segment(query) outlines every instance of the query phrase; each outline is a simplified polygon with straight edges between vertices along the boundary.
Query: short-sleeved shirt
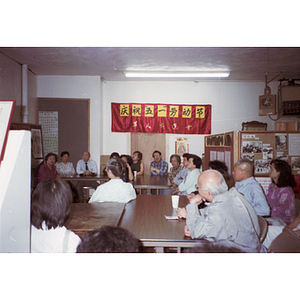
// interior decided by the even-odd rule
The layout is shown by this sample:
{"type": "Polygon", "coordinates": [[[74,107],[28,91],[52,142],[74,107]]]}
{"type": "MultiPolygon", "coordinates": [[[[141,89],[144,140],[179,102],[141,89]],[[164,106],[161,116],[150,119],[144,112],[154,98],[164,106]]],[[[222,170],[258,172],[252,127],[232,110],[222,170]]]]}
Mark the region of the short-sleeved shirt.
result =
{"type": "Polygon", "coordinates": [[[157,163],[156,161],[152,161],[150,165],[150,168],[152,165],[155,169],[156,168],[160,170],[160,173],[159,174],[155,171],[151,171],[152,176],[153,175],[165,175],[167,173],[168,169],[168,163],[165,161],[161,159],[160,162],[157,163]]]}

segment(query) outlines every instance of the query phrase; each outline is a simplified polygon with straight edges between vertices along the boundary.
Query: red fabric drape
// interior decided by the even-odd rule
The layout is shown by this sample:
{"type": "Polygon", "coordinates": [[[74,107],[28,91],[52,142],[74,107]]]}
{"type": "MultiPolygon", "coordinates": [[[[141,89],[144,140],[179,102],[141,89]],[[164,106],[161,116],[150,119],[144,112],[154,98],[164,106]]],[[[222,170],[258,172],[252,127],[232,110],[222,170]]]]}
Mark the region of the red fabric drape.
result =
{"type": "Polygon", "coordinates": [[[181,105],[173,104],[123,103],[111,103],[112,123],[112,132],[133,132],[156,133],[188,134],[211,134],[211,105],[181,105]]]}

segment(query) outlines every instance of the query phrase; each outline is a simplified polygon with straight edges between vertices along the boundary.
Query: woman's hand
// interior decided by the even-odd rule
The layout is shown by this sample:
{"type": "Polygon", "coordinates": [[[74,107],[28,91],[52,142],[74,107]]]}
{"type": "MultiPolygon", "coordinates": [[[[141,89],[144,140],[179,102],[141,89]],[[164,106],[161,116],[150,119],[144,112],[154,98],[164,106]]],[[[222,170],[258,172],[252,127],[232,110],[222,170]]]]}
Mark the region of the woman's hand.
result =
{"type": "Polygon", "coordinates": [[[185,236],[189,236],[190,238],[189,229],[187,225],[185,225],[184,230],[184,232],[185,236]]]}

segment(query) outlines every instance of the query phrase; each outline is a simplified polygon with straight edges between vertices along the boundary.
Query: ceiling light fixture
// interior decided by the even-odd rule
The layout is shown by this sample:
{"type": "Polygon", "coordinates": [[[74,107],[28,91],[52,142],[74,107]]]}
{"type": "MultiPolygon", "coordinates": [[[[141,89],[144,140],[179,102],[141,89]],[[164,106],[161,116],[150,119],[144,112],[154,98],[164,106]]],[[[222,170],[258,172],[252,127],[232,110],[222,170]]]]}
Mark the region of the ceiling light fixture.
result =
{"type": "Polygon", "coordinates": [[[126,77],[133,78],[211,78],[228,77],[230,73],[229,71],[223,72],[224,71],[220,72],[124,72],[126,77]]]}

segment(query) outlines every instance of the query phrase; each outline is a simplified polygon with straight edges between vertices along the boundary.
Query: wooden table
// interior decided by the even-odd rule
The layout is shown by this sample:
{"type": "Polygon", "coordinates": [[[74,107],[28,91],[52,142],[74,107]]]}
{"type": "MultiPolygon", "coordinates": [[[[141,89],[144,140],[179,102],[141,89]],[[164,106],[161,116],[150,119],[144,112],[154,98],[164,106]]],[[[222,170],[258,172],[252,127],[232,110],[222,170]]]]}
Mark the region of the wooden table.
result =
{"type": "Polygon", "coordinates": [[[61,179],[62,179],[73,182],[84,181],[95,181],[106,182],[110,179],[106,176],[101,175],[99,176],[87,176],[73,175],[75,176],[61,177],[61,179]]]}
{"type": "MultiPolygon", "coordinates": [[[[166,220],[165,215],[170,216],[173,212],[171,197],[170,195],[138,195],[136,200],[132,200],[126,204],[124,211],[117,225],[130,231],[134,236],[140,240],[144,247],[155,247],[156,252],[164,252],[163,247],[176,247],[179,253],[181,247],[190,247],[194,246],[196,241],[184,235],[185,219],[171,220],[166,220]]],[[[180,196],[179,201],[179,207],[184,207],[188,204],[188,200],[186,196],[180,196]]]]}
{"type": "Polygon", "coordinates": [[[106,225],[115,226],[117,225],[122,214],[124,209],[125,203],[107,202],[95,202],[93,203],[73,203],[71,206],[71,211],[70,216],[68,220],[65,225],[68,229],[74,232],[81,237],[87,232],[99,229],[102,225],[106,225]]]}
{"type": "Polygon", "coordinates": [[[151,189],[156,191],[157,196],[158,195],[158,191],[162,189],[169,189],[171,185],[171,184],[167,176],[156,176],[144,174],[145,175],[140,175],[136,176],[136,177],[132,183],[135,188],[140,189],[147,189],[149,195],[150,193],[151,195],[151,189]]]}

